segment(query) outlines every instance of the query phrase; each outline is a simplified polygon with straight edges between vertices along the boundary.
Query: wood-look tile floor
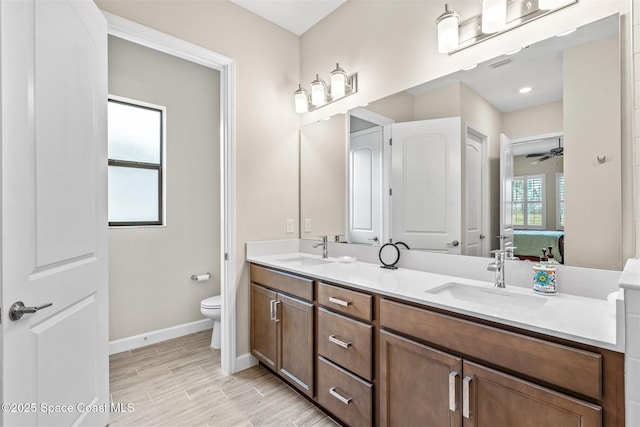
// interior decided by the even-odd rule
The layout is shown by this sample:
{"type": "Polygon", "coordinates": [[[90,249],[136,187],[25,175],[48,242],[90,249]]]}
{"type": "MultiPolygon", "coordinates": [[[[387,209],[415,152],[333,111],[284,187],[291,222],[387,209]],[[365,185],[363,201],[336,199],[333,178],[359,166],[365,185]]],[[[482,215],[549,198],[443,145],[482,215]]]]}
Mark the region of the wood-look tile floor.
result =
{"type": "Polygon", "coordinates": [[[210,348],[211,331],[209,330],[110,356],[110,390],[112,402],[125,408],[132,403],[133,411],[112,412],[109,427],[128,426],[219,426],[223,427],[240,426],[299,426],[336,427],[334,421],[263,367],[256,366],[232,375],[223,375],[220,366],[220,352],[210,348]]]}

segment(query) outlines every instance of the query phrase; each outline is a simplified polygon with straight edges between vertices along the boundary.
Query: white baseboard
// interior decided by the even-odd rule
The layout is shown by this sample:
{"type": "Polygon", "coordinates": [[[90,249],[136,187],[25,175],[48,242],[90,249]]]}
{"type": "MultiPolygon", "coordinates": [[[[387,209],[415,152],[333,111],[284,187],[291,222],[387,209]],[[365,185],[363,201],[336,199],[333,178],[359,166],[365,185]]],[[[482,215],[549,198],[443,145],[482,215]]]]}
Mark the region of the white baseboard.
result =
{"type": "Polygon", "coordinates": [[[254,365],[258,364],[258,360],[249,353],[244,353],[246,354],[241,355],[236,358],[236,372],[238,372],[249,368],[254,365]]]}
{"type": "Polygon", "coordinates": [[[153,331],[138,335],[112,341],[109,344],[109,355],[118,353],[145,346],[178,337],[194,333],[213,328],[213,319],[204,319],[159,330],[153,331]]]}

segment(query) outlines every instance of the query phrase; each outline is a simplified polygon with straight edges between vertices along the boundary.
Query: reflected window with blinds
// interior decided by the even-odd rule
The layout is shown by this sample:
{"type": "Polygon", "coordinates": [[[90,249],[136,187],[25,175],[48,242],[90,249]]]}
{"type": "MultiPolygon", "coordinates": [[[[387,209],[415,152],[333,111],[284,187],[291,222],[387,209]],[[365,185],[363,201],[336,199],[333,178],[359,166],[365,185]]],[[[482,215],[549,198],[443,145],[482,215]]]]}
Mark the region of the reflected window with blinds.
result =
{"type": "Polygon", "coordinates": [[[545,190],[544,175],[514,176],[512,188],[513,192],[513,226],[517,229],[545,229],[545,190]]]}

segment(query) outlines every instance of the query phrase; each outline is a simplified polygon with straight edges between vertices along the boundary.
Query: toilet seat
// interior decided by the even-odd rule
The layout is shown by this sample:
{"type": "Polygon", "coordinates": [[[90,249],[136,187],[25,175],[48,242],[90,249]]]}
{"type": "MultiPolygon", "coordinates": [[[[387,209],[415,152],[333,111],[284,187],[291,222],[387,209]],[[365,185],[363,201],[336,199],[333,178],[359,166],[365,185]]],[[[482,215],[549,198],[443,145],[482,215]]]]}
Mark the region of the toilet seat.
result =
{"type": "Polygon", "coordinates": [[[204,308],[208,309],[221,308],[221,295],[217,295],[205,299],[201,301],[201,307],[204,308]]]}

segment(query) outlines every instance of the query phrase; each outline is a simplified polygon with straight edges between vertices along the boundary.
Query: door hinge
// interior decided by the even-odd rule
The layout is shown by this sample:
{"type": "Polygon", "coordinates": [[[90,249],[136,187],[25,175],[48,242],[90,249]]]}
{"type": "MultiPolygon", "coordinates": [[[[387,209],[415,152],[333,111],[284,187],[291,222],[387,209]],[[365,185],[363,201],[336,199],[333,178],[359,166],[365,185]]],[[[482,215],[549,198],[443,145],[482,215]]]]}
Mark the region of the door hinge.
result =
{"type": "Polygon", "coordinates": [[[229,260],[229,255],[228,253],[224,253],[224,260],[227,261],[229,260]]]}
{"type": "Polygon", "coordinates": [[[392,146],[392,138],[390,138],[389,141],[389,145],[392,146]]]}
{"type": "Polygon", "coordinates": [[[392,196],[392,190],[390,187],[389,192],[389,196],[392,196]]]}

